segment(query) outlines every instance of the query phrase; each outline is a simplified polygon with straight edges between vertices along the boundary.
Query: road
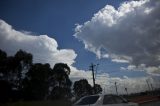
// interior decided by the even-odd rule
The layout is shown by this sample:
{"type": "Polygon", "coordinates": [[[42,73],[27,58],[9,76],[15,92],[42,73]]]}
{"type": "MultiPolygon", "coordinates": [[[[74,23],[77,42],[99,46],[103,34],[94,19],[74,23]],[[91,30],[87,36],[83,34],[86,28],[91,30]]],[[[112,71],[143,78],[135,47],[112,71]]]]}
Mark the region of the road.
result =
{"type": "Polygon", "coordinates": [[[150,102],[139,105],[141,106],[160,106],[160,101],[155,101],[157,102],[150,102]]]}

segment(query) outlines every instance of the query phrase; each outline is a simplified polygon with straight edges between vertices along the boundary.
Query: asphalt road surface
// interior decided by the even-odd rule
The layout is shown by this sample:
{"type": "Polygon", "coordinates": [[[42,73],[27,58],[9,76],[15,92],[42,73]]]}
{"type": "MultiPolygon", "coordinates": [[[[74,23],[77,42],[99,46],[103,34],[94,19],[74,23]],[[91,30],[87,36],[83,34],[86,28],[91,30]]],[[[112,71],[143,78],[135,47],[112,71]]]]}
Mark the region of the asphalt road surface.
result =
{"type": "Polygon", "coordinates": [[[155,101],[157,102],[151,102],[142,104],[139,106],[160,106],[160,101],[155,101]]]}

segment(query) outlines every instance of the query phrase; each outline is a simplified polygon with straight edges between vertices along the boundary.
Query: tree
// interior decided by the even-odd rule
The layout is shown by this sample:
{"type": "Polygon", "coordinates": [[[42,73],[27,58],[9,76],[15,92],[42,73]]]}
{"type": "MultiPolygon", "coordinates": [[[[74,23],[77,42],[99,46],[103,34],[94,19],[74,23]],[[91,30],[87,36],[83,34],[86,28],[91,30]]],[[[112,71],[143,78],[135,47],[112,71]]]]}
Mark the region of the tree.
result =
{"type": "Polygon", "coordinates": [[[99,84],[95,84],[95,94],[98,94],[102,92],[102,89],[100,85],[99,84]]]}
{"type": "Polygon", "coordinates": [[[22,81],[22,76],[23,72],[28,71],[30,67],[32,64],[32,55],[31,54],[21,50],[20,50],[15,54],[14,59],[15,57],[14,61],[15,60],[14,62],[16,63],[16,68],[14,70],[17,76],[17,81],[16,79],[17,85],[16,83],[17,87],[22,87],[20,85],[22,81]]]}
{"type": "MultiPolygon", "coordinates": [[[[15,97],[12,97],[13,100],[13,98],[15,99],[19,99],[21,93],[19,92],[21,92],[22,84],[21,84],[23,79],[22,78],[23,74],[24,75],[23,71],[27,72],[30,67],[32,63],[32,56],[31,54],[24,51],[20,50],[13,56],[8,56],[7,58],[7,54],[4,51],[0,50],[0,84],[3,85],[4,85],[1,90],[2,90],[3,94],[5,94],[5,91],[7,96],[9,92],[11,93],[12,91],[12,94],[17,94],[13,96],[15,97]],[[4,86],[4,90],[3,88],[4,86]]],[[[9,95],[12,96],[14,95],[9,95]]]]}
{"type": "Polygon", "coordinates": [[[1,50],[0,51],[0,61],[1,61],[7,58],[7,56],[6,52],[5,52],[1,50]]]}
{"type": "Polygon", "coordinates": [[[6,69],[6,64],[5,64],[7,57],[7,55],[4,51],[0,50],[0,79],[2,80],[4,78],[4,74],[6,69]]]}
{"type": "Polygon", "coordinates": [[[23,87],[24,99],[27,100],[43,100],[47,98],[49,90],[49,80],[51,73],[51,69],[49,64],[45,64],[37,63],[35,64],[33,64],[28,72],[26,73],[26,77],[23,82],[23,87]]]}
{"type": "Polygon", "coordinates": [[[54,99],[59,99],[69,97],[71,93],[71,89],[70,88],[72,84],[71,80],[69,79],[70,69],[70,68],[67,64],[63,63],[58,63],[56,64],[55,64],[53,69],[52,76],[53,81],[51,81],[55,83],[53,84],[52,85],[51,98],[54,99]]]}
{"type": "Polygon", "coordinates": [[[0,102],[6,102],[10,100],[8,99],[10,99],[12,95],[10,94],[12,94],[12,90],[11,85],[10,83],[4,80],[0,80],[0,102]]]}
{"type": "Polygon", "coordinates": [[[82,79],[78,81],[75,81],[73,88],[75,94],[77,98],[79,98],[87,95],[91,95],[92,93],[92,87],[91,86],[86,79],[82,79]]]}
{"type": "MultiPolygon", "coordinates": [[[[42,64],[40,63],[32,64],[32,54],[28,53],[24,51],[20,50],[13,56],[8,56],[7,58],[7,54],[4,51],[0,50],[0,86],[4,86],[0,88],[2,96],[0,96],[0,100],[6,97],[7,97],[11,98],[7,95],[12,94],[12,100],[17,100],[21,99],[28,100],[43,100],[48,98],[46,97],[50,97],[59,99],[69,97],[71,94],[71,87],[72,83],[70,79],[69,80],[70,68],[67,64],[61,63],[56,63],[53,69],[51,69],[49,64],[42,64]]],[[[4,99],[7,100],[8,98],[4,99]]]]}
{"type": "Polygon", "coordinates": [[[0,51],[0,59],[1,57],[0,64],[0,69],[1,79],[5,80],[13,84],[16,89],[20,89],[21,88],[22,76],[24,73],[23,74],[24,70],[26,73],[30,67],[32,63],[32,56],[31,54],[21,50],[20,50],[14,55],[16,56],[11,56],[7,57],[6,53],[2,51],[0,51]]]}

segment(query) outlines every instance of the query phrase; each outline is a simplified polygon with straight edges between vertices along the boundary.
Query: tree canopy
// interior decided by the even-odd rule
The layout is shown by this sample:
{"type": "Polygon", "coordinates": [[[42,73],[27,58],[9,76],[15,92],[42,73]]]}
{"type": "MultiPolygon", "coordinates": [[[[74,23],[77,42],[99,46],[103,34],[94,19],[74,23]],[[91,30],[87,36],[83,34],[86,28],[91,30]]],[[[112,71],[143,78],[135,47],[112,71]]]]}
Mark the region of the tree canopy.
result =
{"type": "Polygon", "coordinates": [[[0,92],[3,92],[3,95],[0,96],[1,101],[3,97],[5,98],[5,100],[13,99],[18,98],[16,99],[31,100],[36,100],[55,99],[68,98],[71,94],[71,87],[72,83],[70,79],[69,78],[70,72],[70,68],[67,64],[63,63],[56,63],[52,70],[49,64],[35,63],[33,64],[32,60],[33,58],[32,54],[26,52],[22,50],[17,51],[17,53],[13,56],[7,56],[7,55],[4,51],[0,50],[0,85],[2,86],[0,90],[2,90],[0,92]],[[8,96],[4,96],[5,95],[6,95],[8,96]]]}
{"type": "MultiPolygon", "coordinates": [[[[48,63],[44,64],[40,63],[34,63],[32,62],[33,58],[32,54],[22,50],[17,51],[17,53],[13,56],[8,56],[6,55],[8,54],[1,50],[0,51],[0,93],[0,102],[5,102],[11,100],[13,101],[18,100],[40,100],[53,99],[51,100],[60,99],[67,99],[71,97],[72,97],[72,93],[71,85],[72,87],[72,82],[69,77],[71,70],[69,66],[65,63],[56,63],[52,69],[48,63]]],[[[73,90],[77,97],[81,97],[87,95],[93,94],[93,88],[88,82],[85,78],[75,82],[73,86],[73,90]]],[[[100,86],[101,85],[96,84],[94,89],[96,89],[96,93],[100,93],[102,90],[100,86]]]]}
{"type": "Polygon", "coordinates": [[[73,88],[76,98],[77,96],[77,99],[81,97],[93,94],[97,94],[102,92],[102,89],[100,85],[99,84],[95,84],[95,87],[92,87],[88,82],[86,79],[82,79],[78,81],[75,81],[74,86],[73,84],[73,88]]]}

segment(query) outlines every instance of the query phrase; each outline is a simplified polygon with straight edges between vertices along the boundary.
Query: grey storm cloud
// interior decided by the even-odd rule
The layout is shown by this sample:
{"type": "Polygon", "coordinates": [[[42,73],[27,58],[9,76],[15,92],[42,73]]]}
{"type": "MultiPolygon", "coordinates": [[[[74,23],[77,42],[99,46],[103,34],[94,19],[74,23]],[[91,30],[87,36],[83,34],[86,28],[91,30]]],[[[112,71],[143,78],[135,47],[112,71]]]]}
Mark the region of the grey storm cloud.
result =
{"type": "Polygon", "coordinates": [[[107,5],[94,15],[91,20],[90,20],[86,22],[82,25],[77,24],[74,36],[84,43],[86,49],[93,52],[100,58],[110,58],[115,62],[127,62],[130,64],[137,66],[143,64],[147,67],[158,67],[160,64],[160,11],[159,13],[160,7],[160,0],[142,0],[138,1],[131,1],[122,3],[116,10],[112,5],[107,5]]]}

